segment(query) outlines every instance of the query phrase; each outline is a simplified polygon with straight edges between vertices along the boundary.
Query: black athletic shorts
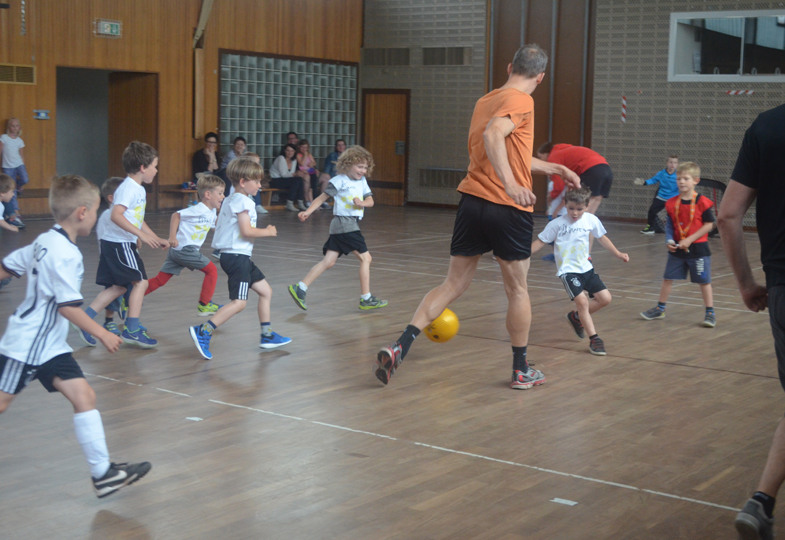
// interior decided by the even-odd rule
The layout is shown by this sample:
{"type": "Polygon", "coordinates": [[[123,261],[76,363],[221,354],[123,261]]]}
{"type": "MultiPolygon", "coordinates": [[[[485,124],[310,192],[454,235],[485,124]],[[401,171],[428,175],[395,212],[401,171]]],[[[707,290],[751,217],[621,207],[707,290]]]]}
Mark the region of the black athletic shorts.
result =
{"type": "Polygon", "coordinates": [[[561,275],[560,278],[571,300],[580,294],[585,290],[591,298],[595,293],[608,289],[593,269],[583,273],[566,273],[561,275]]]}
{"type": "Polygon", "coordinates": [[[610,166],[606,164],[598,164],[586,170],[580,177],[581,183],[591,189],[591,196],[601,196],[608,199],[613,179],[613,175],[610,166]]]}
{"type": "Polygon", "coordinates": [[[522,260],[530,258],[533,233],[533,218],[530,212],[523,211],[511,206],[497,204],[472,195],[462,194],[455,220],[450,252],[454,256],[475,256],[491,251],[497,258],[507,261],[522,260]]]}
{"type": "Polygon", "coordinates": [[[355,251],[359,253],[364,253],[368,251],[364,238],[360,231],[352,231],[347,233],[331,234],[323,247],[323,255],[328,251],[335,251],[339,253],[339,257],[342,255],[346,255],[355,251]]]}
{"type": "Polygon", "coordinates": [[[144,264],[139,256],[136,243],[126,242],[113,242],[100,240],[101,251],[96,279],[96,284],[108,287],[115,285],[127,287],[132,283],[147,279],[144,264]]]}
{"type": "Polygon", "coordinates": [[[221,267],[228,276],[228,288],[231,301],[236,299],[247,300],[250,286],[256,282],[263,280],[265,277],[248,255],[236,254],[230,254],[221,252],[220,259],[221,267]]]}
{"type": "Polygon", "coordinates": [[[65,353],[55,357],[40,365],[34,365],[15,360],[4,355],[0,355],[0,390],[9,394],[19,394],[33,379],[38,379],[49,393],[58,392],[53,383],[55,377],[65,380],[84,378],[83,372],[71,353],[65,353]]]}

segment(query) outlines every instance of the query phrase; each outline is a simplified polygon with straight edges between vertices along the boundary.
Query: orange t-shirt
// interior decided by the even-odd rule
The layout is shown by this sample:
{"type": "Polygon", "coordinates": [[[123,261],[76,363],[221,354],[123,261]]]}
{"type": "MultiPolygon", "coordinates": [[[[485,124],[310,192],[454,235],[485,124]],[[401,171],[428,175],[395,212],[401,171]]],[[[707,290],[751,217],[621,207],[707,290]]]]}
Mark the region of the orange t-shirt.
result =
{"type": "Polygon", "coordinates": [[[534,101],[530,95],[515,89],[496,89],[478,100],[473,113],[469,130],[468,145],[470,161],[467,174],[457,188],[459,192],[479,197],[498,204],[513,206],[522,210],[533,212],[533,206],[523,207],[514,203],[504,190],[504,185],[498,177],[486,153],[483,136],[488,123],[495,117],[509,117],[516,127],[505,139],[509,163],[517,183],[528,189],[532,190],[531,162],[533,147],[534,123],[534,101]]]}

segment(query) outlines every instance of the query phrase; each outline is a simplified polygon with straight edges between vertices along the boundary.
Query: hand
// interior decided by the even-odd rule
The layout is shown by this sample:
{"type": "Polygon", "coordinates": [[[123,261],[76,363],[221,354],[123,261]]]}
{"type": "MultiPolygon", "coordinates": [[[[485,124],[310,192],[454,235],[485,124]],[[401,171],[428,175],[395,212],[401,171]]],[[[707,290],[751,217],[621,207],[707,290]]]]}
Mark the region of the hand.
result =
{"type": "Polygon", "coordinates": [[[273,225],[269,225],[262,230],[266,231],[266,236],[270,236],[273,237],[277,236],[277,228],[273,225]]]}
{"type": "Polygon", "coordinates": [[[298,218],[301,222],[305,222],[308,219],[309,215],[306,211],[302,211],[298,213],[298,218]]]}
{"type": "Polygon", "coordinates": [[[689,251],[688,250],[690,246],[693,242],[689,238],[685,238],[681,240],[677,246],[680,250],[681,249],[685,251],[689,251]]]}
{"type": "Polygon", "coordinates": [[[122,343],[120,336],[114,334],[108,331],[106,331],[101,334],[96,336],[110,353],[113,353],[117,351],[122,343]]]}
{"type": "Polygon", "coordinates": [[[633,184],[637,186],[642,186],[645,184],[645,180],[641,178],[636,178],[633,180],[633,184]]]}
{"type": "Polygon", "coordinates": [[[575,172],[570,169],[566,167],[562,166],[562,172],[560,175],[562,179],[568,187],[575,189],[581,189],[581,181],[579,176],[575,172]]]}
{"type": "Polygon", "coordinates": [[[629,262],[629,255],[626,253],[619,253],[618,257],[626,263],[629,262]]]}
{"type": "Polygon", "coordinates": [[[356,197],[354,197],[353,200],[353,204],[358,207],[362,207],[362,201],[360,198],[356,197]]]}
{"type": "Polygon", "coordinates": [[[179,244],[179,243],[176,237],[171,237],[168,239],[169,247],[174,248],[176,248],[179,244]]]}
{"type": "Polygon", "coordinates": [[[767,307],[767,298],[768,292],[766,288],[753,281],[753,282],[745,286],[740,286],[740,290],[742,298],[745,304],[751,311],[755,312],[764,311],[767,307]]]}
{"type": "Polygon", "coordinates": [[[675,241],[671,239],[667,243],[667,247],[670,253],[675,253],[679,246],[675,241]]]}
{"type": "Polygon", "coordinates": [[[513,184],[506,187],[505,190],[508,195],[515,203],[521,206],[533,206],[536,201],[536,196],[532,191],[517,184],[513,184]]]}

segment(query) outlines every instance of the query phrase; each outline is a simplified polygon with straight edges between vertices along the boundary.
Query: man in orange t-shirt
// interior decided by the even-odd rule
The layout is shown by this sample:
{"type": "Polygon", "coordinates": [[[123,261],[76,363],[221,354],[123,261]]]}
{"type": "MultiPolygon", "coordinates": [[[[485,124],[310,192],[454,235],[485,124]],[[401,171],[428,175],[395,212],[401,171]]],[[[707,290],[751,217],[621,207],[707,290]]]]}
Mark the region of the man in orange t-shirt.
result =
{"type": "Polygon", "coordinates": [[[586,211],[595,214],[603,198],[608,198],[613,178],[611,169],[606,159],[601,155],[590,148],[568,144],[555,144],[548,142],[540,146],[537,152],[537,157],[548,162],[564,165],[579,176],[582,183],[591,189],[591,197],[586,211]]]}
{"type": "Polygon", "coordinates": [[[417,335],[441,314],[446,307],[466,290],[471,282],[482,254],[492,250],[501,269],[508,300],[507,325],[513,352],[513,372],[511,385],[512,389],[527,389],[545,382],[543,373],[529,366],[526,357],[531,317],[531,308],[527,287],[527,277],[533,232],[532,211],[536,198],[532,190],[532,172],[562,176],[568,185],[579,188],[580,183],[577,175],[564,166],[533,158],[534,104],[531,94],[544,78],[547,61],[547,54],[538,45],[525,45],[517,51],[512,63],[507,66],[508,80],[504,85],[480,98],[476,104],[469,129],[468,145],[470,162],[466,176],[457,188],[462,194],[455,221],[450,251],[451,256],[448,273],[443,283],[426,294],[405,330],[396,341],[378,352],[376,377],[386,385],[405,356],[417,335]]]}

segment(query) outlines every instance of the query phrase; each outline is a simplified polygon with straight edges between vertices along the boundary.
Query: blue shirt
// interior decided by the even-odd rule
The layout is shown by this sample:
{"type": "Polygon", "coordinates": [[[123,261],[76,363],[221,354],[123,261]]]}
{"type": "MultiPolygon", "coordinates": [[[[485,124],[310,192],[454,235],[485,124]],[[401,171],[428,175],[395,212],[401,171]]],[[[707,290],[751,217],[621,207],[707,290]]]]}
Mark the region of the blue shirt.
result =
{"type": "Polygon", "coordinates": [[[645,181],[645,185],[651,185],[659,182],[659,188],[656,197],[663,200],[667,200],[677,195],[678,193],[678,187],[676,181],[676,172],[675,172],[669,174],[666,169],[663,169],[658,172],[652,177],[645,181]]]}

